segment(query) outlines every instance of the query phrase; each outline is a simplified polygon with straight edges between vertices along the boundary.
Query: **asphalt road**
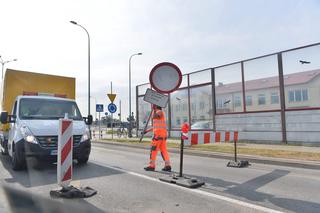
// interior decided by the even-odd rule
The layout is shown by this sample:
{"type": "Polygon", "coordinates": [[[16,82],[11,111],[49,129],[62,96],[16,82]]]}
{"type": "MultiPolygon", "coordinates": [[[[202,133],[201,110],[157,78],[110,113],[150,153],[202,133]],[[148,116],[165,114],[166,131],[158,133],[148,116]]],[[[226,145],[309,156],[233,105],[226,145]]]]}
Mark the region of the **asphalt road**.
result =
{"type": "MultiPolygon", "coordinates": [[[[278,212],[320,212],[320,198],[319,194],[320,184],[320,171],[316,170],[285,167],[259,164],[254,164],[247,168],[230,168],[226,167],[227,160],[185,155],[184,162],[184,174],[205,181],[206,185],[198,189],[189,189],[159,181],[159,177],[169,176],[161,172],[146,172],[142,169],[148,162],[149,151],[140,149],[104,144],[94,144],[88,165],[82,166],[74,165],[74,180],[80,181],[81,186],[89,186],[97,190],[98,194],[90,198],[73,200],[61,199],[55,200],[64,205],[73,204],[91,212],[278,212]]],[[[49,191],[56,188],[56,165],[47,165],[40,170],[31,169],[17,172],[10,169],[10,159],[6,156],[0,156],[0,183],[6,186],[10,186],[46,198],[50,198],[49,191]]],[[[179,172],[179,155],[171,154],[172,164],[175,172],[179,172]]],[[[8,203],[1,201],[0,212],[8,211],[8,203]]],[[[162,160],[159,154],[157,170],[162,168],[162,160]]],[[[4,201],[4,195],[0,193],[0,199],[4,201]]],[[[43,210],[47,209],[44,204],[43,210]]]]}

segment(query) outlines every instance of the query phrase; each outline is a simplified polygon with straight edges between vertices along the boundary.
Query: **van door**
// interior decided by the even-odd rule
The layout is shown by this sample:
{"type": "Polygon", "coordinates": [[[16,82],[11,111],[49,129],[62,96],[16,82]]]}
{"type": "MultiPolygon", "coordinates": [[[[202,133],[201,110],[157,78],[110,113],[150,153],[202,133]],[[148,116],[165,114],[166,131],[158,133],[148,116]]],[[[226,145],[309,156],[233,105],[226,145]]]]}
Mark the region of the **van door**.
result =
{"type": "MultiPolygon", "coordinates": [[[[10,127],[8,137],[8,148],[10,156],[12,156],[12,147],[13,139],[15,135],[16,127],[16,122],[12,123],[10,123],[10,127]]],[[[17,101],[15,101],[13,109],[11,114],[14,115],[17,119],[17,101]]]]}

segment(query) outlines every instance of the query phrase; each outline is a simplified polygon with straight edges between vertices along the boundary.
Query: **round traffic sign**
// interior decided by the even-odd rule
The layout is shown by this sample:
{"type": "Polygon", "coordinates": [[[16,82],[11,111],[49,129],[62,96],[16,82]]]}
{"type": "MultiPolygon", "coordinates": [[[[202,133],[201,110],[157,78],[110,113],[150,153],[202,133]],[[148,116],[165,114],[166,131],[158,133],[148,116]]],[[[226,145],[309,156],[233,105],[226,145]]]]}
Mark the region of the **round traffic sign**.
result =
{"type": "Polygon", "coordinates": [[[168,62],[164,62],[156,65],[151,71],[149,76],[149,80],[152,87],[153,88],[158,92],[163,93],[171,93],[176,90],[178,89],[181,84],[182,80],[182,74],[180,70],[175,64],[168,62]]]}
{"type": "Polygon", "coordinates": [[[111,103],[108,105],[108,111],[111,113],[115,113],[117,110],[117,108],[115,104],[111,103]]]}

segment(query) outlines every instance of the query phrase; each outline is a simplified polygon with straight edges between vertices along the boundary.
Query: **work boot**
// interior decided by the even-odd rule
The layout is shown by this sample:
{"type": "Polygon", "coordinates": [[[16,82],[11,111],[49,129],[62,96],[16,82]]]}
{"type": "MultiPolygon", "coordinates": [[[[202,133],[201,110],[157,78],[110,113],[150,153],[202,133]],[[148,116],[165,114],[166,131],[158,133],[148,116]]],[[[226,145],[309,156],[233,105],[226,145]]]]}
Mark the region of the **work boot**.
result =
{"type": "Polygon", "coordinates": [[[144,170],[147,171],[155,171],[155,168],[153,167],[147,166],[149,167],[145,167],[144,170]]]}
{"type": "Polygon", "coordinates": [[[171,172],[171,166],[166,166],[161,170],[167,172],[171,172]]]}

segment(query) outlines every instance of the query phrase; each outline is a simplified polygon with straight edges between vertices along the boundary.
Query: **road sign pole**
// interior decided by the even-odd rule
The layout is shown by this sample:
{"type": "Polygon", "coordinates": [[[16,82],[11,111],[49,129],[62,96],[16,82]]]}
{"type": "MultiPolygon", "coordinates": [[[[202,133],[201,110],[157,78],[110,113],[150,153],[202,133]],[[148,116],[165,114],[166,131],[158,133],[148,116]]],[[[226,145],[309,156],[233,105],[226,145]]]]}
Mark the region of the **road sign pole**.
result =
{"type": "Polygon", "coordinates": [[[99,122],[98,120],[99,124],[99,139],[101,139],[101,124],[100,111],[99,113],[99,122]]]}
{"type": "Polygon", "coordinates": [[[180,164],[179,177],[183,177],[183,156],[184,152],[183,154],[184,148],[184,140],[182,136],[182,132],[181,134],[181,138],[180,153],[180,164]]]}
{"type": "Polygon", "coordinates": [[[112,138],[113,140],[113,112],[111,115],[111,126],[112,138]]]}

